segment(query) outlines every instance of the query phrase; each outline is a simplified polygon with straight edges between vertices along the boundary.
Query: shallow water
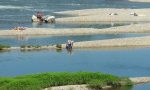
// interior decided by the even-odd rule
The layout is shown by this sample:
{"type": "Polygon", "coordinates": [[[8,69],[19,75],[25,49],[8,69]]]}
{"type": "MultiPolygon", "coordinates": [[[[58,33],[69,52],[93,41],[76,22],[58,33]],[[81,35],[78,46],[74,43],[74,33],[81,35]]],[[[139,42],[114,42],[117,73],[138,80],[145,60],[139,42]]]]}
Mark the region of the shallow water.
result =
{"type": "MultiPolygon", "coordinates": [[[[62,72],[67,71],[71,72],[78,71],[82,71],[101,72],[108,73],[120,76],[127,76],[131,77],[144,76],[150,76],[149,55],[150,49],[148,48],[134,49],[121,48],[117,49],[98,49],[92,50],[94,49],[88,50],[73,50],[73,52],[68,52],[65,50],[60,51],[52,50],[28,51],[12,51],[0,52],[0,76],[12,76],[28,74],[46,72],[62,72]]],[[[54,15],[58,18],[65,17],[68,15],[62,15],[53,13],[53,12],[69,10],[83,9],[100,8],[150,8],[150,3],[142,3],[128,2],[128,0],[0,0],[0,10],[1,14],[0,19],[0,30],[5,29],[9,29],[13,28],[17,26],[31,27],[42,28],[107,28],[111,27],[122,26],[132,24],[138,22],[110,23],[101,22],[93,23],[65,23],[47,24],[31,23],[31,17],[35,12],[40,11],[48,15],[54,15]]],[[[129,37],[146,36],[150,34],[118,34],[114,35],[110,34],[111,35],[97,35],[75,36],[37,36],[39,37],[31,36],[14,36],[6,37],[0,36],[0,43],[4,44],[8,44],[12,46],[18,46],[23,44],[42,45],[61,43],[65,43],[69,39],[73,39],[76,43],[77,41],[92,40],[104,39],[121,38],[129,37]]],[[[150,90],[150,84],[141,84],[133,87],[122,87],[118,89],[112,89],[115,90],[150,90]]]]}
{"type": "MultiPolygon", "coordinates": [[[[150,58],[149,54],[150,50],[149,48],[136,48],[134,49],[120,48],[118,49],[99,49],[83,50],[85,49],[79,50],[75,50],[74,49],[72,53],[66,51],[66,50],[59,51],[51,50],[33,51],[16,51],[0,52],[0,76],[12,76],[28,74],[46,72],[61,72],[68,71],[70,72],[81,71],[102,72],[120,76],[138,77],[143,76],[149,76],[150,74],[149,70],[150,68],[149,64],[150,62],[148,58],[150,58]]],[[[123,87],[115,89],[109,89],[112,90],[149,90],[150,88],[150,84],[139,84],[141,85],[136,85],[132,87],[123,87]]]]}
{"type": "MultiPolygon", "coordinates": [[[[65,50],[59,51],[51,50],[31,51],[16,51],[0,52],[0,76],[12,76],[29,74],[45,72],[64,72],[68,71],[70,72],[81,71],[102,72],[125,77],[127,76],[130,77],[150,76],[150,72],[149,71],[150,67],[149,65],[150,61],[149,60],[150,56],[149,55],[150,49],[148,48],[139,48],[131,49],[123,48],[113,49],[109,48],[111,49],[93,49],[89,50],[85,49],[77,50],[78,49],[71,51],[73,52],[68,52],[65,50]]],[[[149,90],[150,88],[150,84],[139,84],[141,85],[136,85],[132,87],[123,87],[115,89],[109,89],[112,90],[149,90]]]]}
{"type": "Polygon", "coordinates": [[[61,72],[68,71],[72,72],[75,71],[91,71],[95,72],[96,71],[101,72],[108,73],[120,76],[127,76],[131,77],[138,76],[149,76],[150,74],[149,70],[150,68],[149,64],[150,62],[148,58],[150,58],[149,54],[150,50],[149,48],[133,49],[125,49],[118,48],[120,49],[94,49],[88,50],[84,49],[80,50],[75,49],[72,53],[70,53],[65,50],[60,51],[50,50],[32,51],[15,51],[1,52],[0,55],[0,76],[11,76],[18,75],[35,73],[46,72],[58,72],[63,71],[61,72]]]}
{"type": "MultiPolygon", "coordinates": [[[[0,3],[0,10],[1,14],[0,21],[0,29],[9,29],[18,26],[30,27],[34,27],[31,22],[31,16],[37,12],[37,11],[41,11],[47,15],[55,15],[57,19],[59,17],[64,17],[64,15],[54,14],[53,12],[69,10],[83,9],[100,8],[150,8],[150,3],[144,3],[130,2],[127,0],[92,0],[37,0],[39,1],[35,0],[1,0],[0,3]]],[[[45,27],[44,23],[43,25],[38,26],[40,27],[45,27]]]]}
{"type": "Polygon", "coordinates": [[[5,20],[7,21],[1,20],[0,24],[1,24],[0,28],[1,28],[0,30],[4,29],[5,30],[11,29],[15,28],[13,26],[17,25],[19,22],[20,24],[19,26],[29,27],[36,28],[56,28],[61,30],[63,28],[96,28],[98,29],[107,28],[120,26],[131,25],[129,24],[140,23],[148,23],[146,22],[115,22],[117,23],[113,22],[115,23],[111,22],[90,22],[86,23],[88,22],[84,22],[80,23],[82,22],[70,23],[57,23],[53,24],[41,23],[35,23],[37,22],[32,23],[29,21],[23,21],[25,22],[21,21],[13,21],[5,20]]]}
{"type": "Polygon", "coordinates": [[[30,45],[44,45],[55,44],[59,44],[66,43],[67,40],[70,39],[74,40],[75,42],[84,41],[99,40],[109,39],[124,38],[134,37],[149,36],[149,34],[103,34],[101,35],[86,35],[70,36],[0,36],[0,44],[4,44],[12,46],[30,45]]]}
{"type": "Polygon", "coordinates": [[[150,88],[150,84],[149,83],[147,84],[139,84],[132,87],[123,87],[112,89],[107,89],[110,90],[149,90],[150,88]]]}

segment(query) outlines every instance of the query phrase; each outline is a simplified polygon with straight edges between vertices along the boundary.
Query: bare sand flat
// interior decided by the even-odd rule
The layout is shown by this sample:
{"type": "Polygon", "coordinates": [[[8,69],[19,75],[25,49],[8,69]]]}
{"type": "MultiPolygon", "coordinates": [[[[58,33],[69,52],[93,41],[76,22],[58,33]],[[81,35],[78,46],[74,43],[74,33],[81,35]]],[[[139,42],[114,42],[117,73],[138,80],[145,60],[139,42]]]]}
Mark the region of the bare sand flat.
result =
{"type": "Polygon", "coordinates": [[[62,29],[46,28],[29,28],[25,30],[21,31],[13,30],[0,30],[0,36],[2,36],[9,35],[7,36],[16,35],[54,35],[59,36],[74,35],[85,35],[100,34],[116,34],[131,33],[150,33],[150,23],[146,24],[136,24],[124,26],[115,27],[103,29],[86,28],[70,28],[62,29]]]}
{"type": "Polygon", "coordinates": [[[135,2],[150,2],[150,0],[130,0],[128,1],[135,2]]]}
{"type": "MultiPolygon", "coordinates": [[[[141,37],[127,38],[112,39],[104,40],[99,40],[87,41],[75,42],[73,46],[73,49],[82,49],[87,48],[87,49],[91,48],[95,49],[93,48],[111,48],[115,47],[113,48],[120,47],[127,47],[131,48],[140,47],[150,47],[150,36],[143,36],[145,37],[141,37]]],[[[62,44],[62,48],[65,48],[66,46],[66,44],[62,44]]],[[[52,48],[50,49],[54,48],[52,49],[57,48],[53,46],[53,47],[49,47],[52,48]]],[[[45,49],[48,48],[50,48],[48,47],[44,47],[45,49]]]]}
{"type": "MultiPolygon", "coordinates": [[[[94,90],[87,87],[89,86],[85,85],[67,85],[65,86],[59,86],[43,89],[46,90],[94,90]]],[[[112,87],[110,86],[105,86],[107,87],[103,87],[103,89],[108,89],[112,87]]]]}
{"type": "Polygon", "coordinates": [[[88,41],[77,42],[75,43],[74,44],[73,48],[96,48],[111,47],[150,47],[150,36],[144,36],[146,37],[141,37],[127,38],[114,39],[102,40],[88,41]]]}
{"type": "Polygon", "coordinates": [[[71,17],[59,18],[56,19],[56,22],[97,22],[101,21],[102,23],[102,21],[109,22],[114,22],[119,21],[117,22],[126,21],[150,21],[150,9],[115,9],[109,8],[105,8],[103,9],[91,9],[75,10],[71,11],[57,12],[55,13],[67,14],[71,15],[75,15],[75,17],[71,17]],[[136,13],[137,15],[138,16],[134,16],[133,13],[136,13]]]}
{"type": "Polygon", "coordinates": [[[133,78],[130,78],[131,81],[136,84],[143,83],[145,83],[150,82],[150,77],[137,77],[133,78]]]}

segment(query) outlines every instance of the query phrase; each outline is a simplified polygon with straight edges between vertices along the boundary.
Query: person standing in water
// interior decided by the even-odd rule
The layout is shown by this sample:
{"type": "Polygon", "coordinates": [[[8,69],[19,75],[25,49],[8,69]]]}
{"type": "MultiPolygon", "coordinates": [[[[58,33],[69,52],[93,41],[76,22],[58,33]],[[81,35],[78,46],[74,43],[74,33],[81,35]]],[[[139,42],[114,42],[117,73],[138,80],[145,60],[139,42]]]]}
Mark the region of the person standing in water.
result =
{"type": "Polygon", "coordinates": [[[43,18],[43,13],[41,12],[37,12],[36,17],[37,15],[37,17],[40,21],[44,21],[43,20],[42,16],[43,18]]]}

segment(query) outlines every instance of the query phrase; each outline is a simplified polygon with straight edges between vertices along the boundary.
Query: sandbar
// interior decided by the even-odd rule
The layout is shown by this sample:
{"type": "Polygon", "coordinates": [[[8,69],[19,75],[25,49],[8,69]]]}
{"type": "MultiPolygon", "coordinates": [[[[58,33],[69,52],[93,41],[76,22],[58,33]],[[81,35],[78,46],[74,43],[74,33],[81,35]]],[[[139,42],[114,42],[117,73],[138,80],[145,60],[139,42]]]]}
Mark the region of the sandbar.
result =
{"type": "Polygon", "coordinates": [[[124,8],[120,9],[108,8],[100,8],[96,9],[91,9],[75,10],[70,11],[54,12],[57,13],[62,14],[73,15],[73,17],[69,17],[59,18],[56,19],[56,22],[116,22],[116,21],[118,22],[127,21],[125,22],[130,21],[138,21],[136,22],[143,21],[150,21],[150,9],[146,8],[142,9],[128,9],[124,8]],[[136,13],[136,15],[133,14],[136,13]]]}
{"type": "Polygon", "coordinates": [[[150,2],[150,0],[130,0],[128,1],[135,2],[150,2]]]}
{"type": "Polygon", "coordinates": [[[60,36],[75,35],[89,35],[104,34],[117,34],[132,33],[150,33],[150,23],[145,23],[147,24],[135,24],[123,26],[114,27],[102,29],[90,28],[66,28],[62,29],[50,28],[27,28],[27,29],[22,31],[10,30],[0,30],[0,36],[9,36],[13,35],[11,36],[16,35],[51,35],[60,36]]]}

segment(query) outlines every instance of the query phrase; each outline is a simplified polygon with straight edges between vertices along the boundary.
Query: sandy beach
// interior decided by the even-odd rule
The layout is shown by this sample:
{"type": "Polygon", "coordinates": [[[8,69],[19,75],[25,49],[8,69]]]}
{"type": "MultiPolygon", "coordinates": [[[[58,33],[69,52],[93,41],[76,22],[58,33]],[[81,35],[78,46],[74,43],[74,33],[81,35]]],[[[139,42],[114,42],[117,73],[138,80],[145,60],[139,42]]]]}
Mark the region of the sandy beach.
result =
{"type": "Polygon", "coordinates": [[[128,1],[135,2],[150,2],[150,0],[130,0],[128,1]]]}
{"type": "Polygon", "coordinates": [[[74,43],[74,48],[98,48],[109,47],[107,48],[112,47],[149,47],[150,45],[150,36],[144,36],[146,37],[141,37],[127,38],[113,39],[106,40],[102,40],[88,41],[78,42],[74,43]]]}
{"type": "Polygon", "coordinates": [[[102,34],[116,34],[131,33],[150,33],[150,23],[146,24],[135,24],[124,26],[115,27],[103,29],[86,28],[71,28],[61,29],[45,28],[28,28],[25,30],[18,31],[16,30],[0,30],[0,36],[5,36],[9,35],[7,36],[16,35],[53,35],[60,36],[75,35],[87,35],[102,34]]]}
{"type": "Polygon", "coordinates": [[[103,22],[101,21],[108,22],[114,22],[119,21],[117,22],[126,21],[150,21],[150,9],[120,9],[106,8],[102,9],[100,8],[98,9],[91,9],[75,10],[71,11],[55,12],[58,13],[63,14],[74,15],[74,17],[72,17],[58,18],[57,17],[56,22],[103,22]],[[138,14],[135,16],[132,14],[134,13],[138,14]]]}

